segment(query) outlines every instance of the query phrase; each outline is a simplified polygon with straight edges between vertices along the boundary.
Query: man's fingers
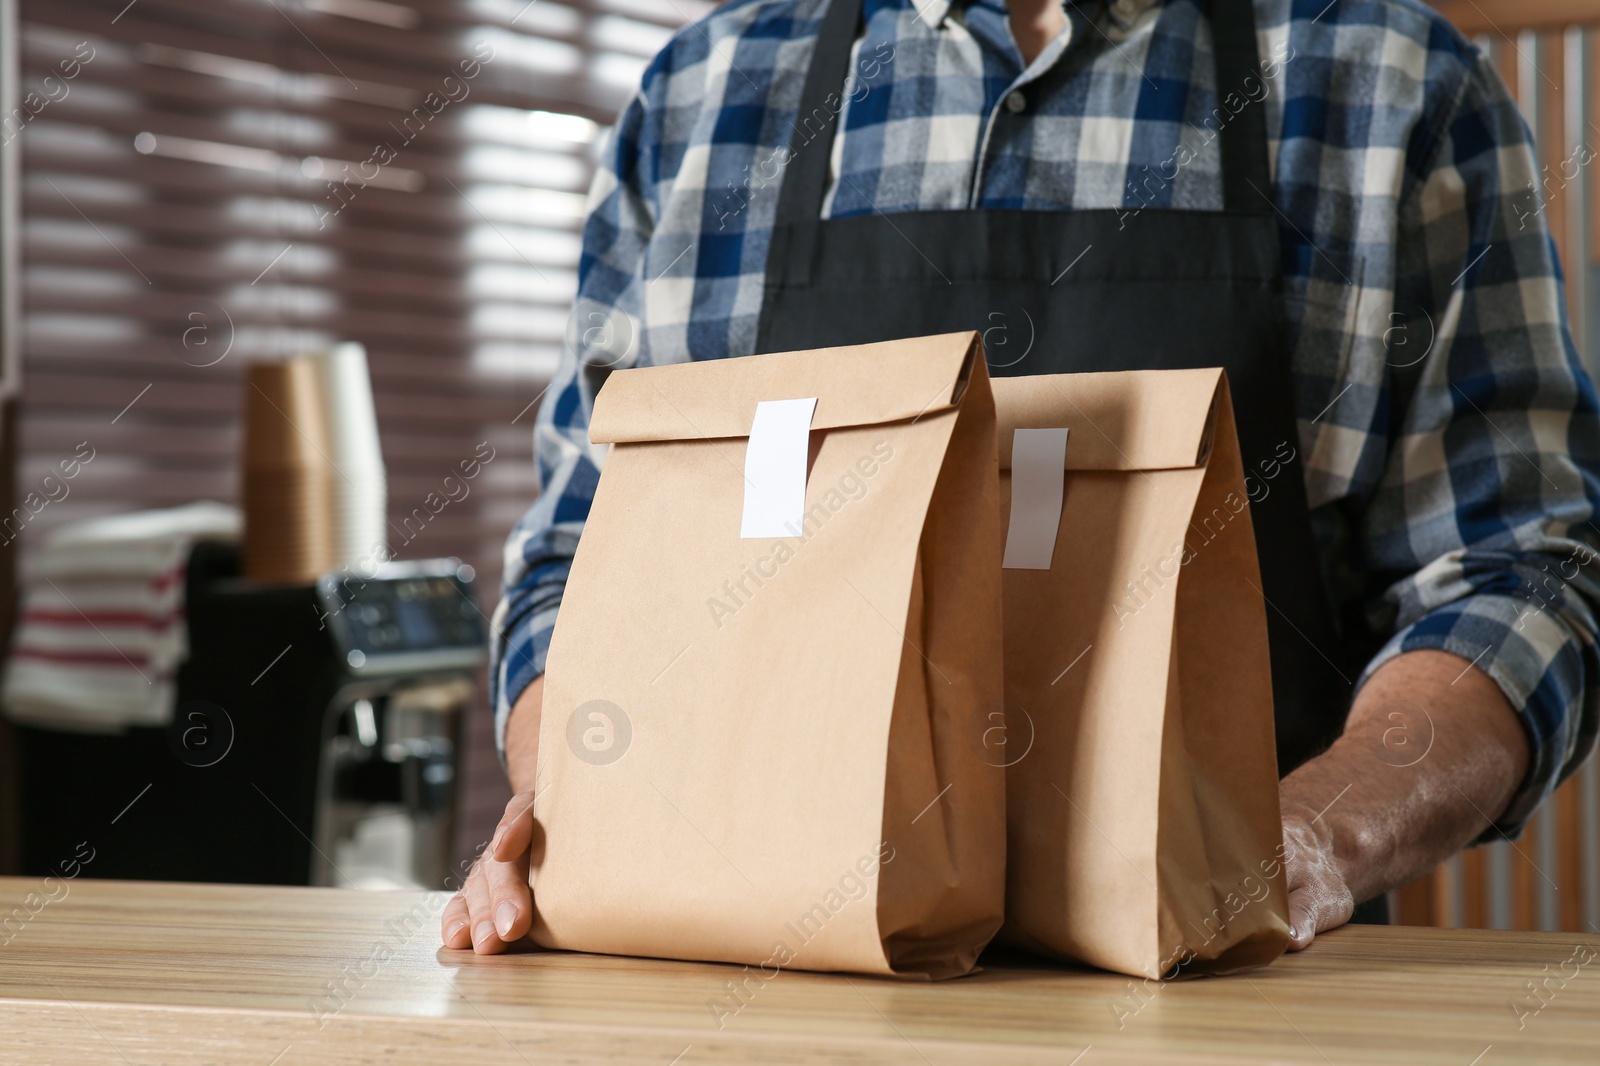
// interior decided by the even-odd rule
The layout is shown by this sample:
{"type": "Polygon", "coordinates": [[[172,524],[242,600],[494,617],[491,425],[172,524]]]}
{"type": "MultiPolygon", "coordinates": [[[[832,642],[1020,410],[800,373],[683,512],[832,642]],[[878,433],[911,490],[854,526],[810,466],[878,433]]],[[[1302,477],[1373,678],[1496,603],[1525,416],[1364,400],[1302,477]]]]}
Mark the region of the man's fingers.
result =
{"type": "Polygon", "coordinates": [[[447,903],[441,922],[441,936],[447,948],[473,948],[478,954],[497,954],[508,944],[525,936],[532,923],[532,899],[528,878],[528,852],[533,836],[533,793],[519,793],[511,798],[489,847],[472,869],[461,892],[447,903]]]}
{"type": "Polygon", "coordinates": [[[441,918],[441,935],[444,946],[453,949],[463,949],[471,947],[472,942],[469,934],[470,924],[470,913],[466,902],[461,894],[457,894],[448,901],[441,918]]]}
{"type": "Polygon", "coordinates": [[[532,899],[528,878],[528,864],[525,854],[510,863],[493,862],[485,864],[485,874],[496,933],[500,940],[509,943],[522,938],[531,926],[532,899]]]}
{"type": "Polygon", "coordinates": [[[1330,886],[1329,893],[1313,911],[1316,919],[1315,934],[1338,928],[1348,923],[1353,916],[1354,910],[1354,900],[1349,890],[1341,880],[1330,886]]]}
{"type": "Polygon", "coordinates": [[[479,954],[496,954],[504,950],[505,942],[499,937],[494,924],[494,903],[491,895],[486,868],[498,865],[490,860],[480,860],[478,867],[470,877],[463,890],[470,914],[470,938],[474,951],[479,954]]]}
{"type": "Polygon", "coordinates": [[[488,852],[489,857],[502,863],[512,861],[525,853],[531,842],[533,830],[533,792],[515,794],[508,803],[488,852]]]}
{"type": "Polygon", "coordinates": [[[1310,945],[1317,934],[1346,924],[1353,915],[1353,899],[1348,889],[1334,873],[1320,865],[1307,864],[1297,869],[1292,866],[1288,871],[1290,938],[1288,949],[1292,952],[1302,950],[1310,945]]]}
{"type": "Polygon", "coordinates": [[[1293,952],[1302,950],[1311,944],[1318,929],[1318,924],[1310,892],[1305,889],[1297,889],[1290,892],[1288,904],[1290,931],[1288,950],[1293,952]]]}

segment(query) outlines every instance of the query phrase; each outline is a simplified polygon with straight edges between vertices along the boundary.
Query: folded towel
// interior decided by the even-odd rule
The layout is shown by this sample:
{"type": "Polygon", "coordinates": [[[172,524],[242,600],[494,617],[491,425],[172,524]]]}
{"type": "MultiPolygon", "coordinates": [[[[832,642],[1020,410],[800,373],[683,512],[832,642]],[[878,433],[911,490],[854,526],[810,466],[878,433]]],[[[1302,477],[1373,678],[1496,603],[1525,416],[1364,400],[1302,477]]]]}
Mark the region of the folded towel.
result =
{"type": "Polygon", "coordinates": [[[58,529],[40,549],[24,578],[24,607],[0,696],[6,715],[13,721],[56,729],[112,733],[131,725],[164,726],[173,718],[176,668],[187,654],[183,599],[187,561],[195,542],[238,540],[241,524],[238,509],[215,503],[199,503],[182,507],[94,519],[58,529]]]}

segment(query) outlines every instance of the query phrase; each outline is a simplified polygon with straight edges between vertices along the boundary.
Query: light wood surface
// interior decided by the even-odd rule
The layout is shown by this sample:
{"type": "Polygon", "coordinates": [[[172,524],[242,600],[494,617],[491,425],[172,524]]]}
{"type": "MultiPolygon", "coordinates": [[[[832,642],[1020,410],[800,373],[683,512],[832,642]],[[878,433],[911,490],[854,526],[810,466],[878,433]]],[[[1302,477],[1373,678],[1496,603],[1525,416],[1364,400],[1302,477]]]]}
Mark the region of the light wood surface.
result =
{"type": "Polygon", "coordinates": [[[1514,34],[1523,29],[1559,29],[1569,25],[1600,25],[1600,5],[1594,0],[1431,0],[1432,5],[1468,35],[1483,33],[1500,34],[1514,34]]]}
{"type": "Polygon", "coordinates": [[[1563,986],[1558,975],[1576,946],[1600,950],[1600,936],[1402,928],[1351,928],[1319,938],[1312,949],[1251,974],[1156,985],[1016,957],[990,962],[984,974],[939,985],[783,971],[718,1024],[710,1007],[744,971],[734,967],[529,951],[487,958],[440,949],[436,919],[444,894],[344,892],[339,890],[0,879],[0,977],[0,1062],[22,1066],[69,1063],[190,1064],[517,1064],[616,1061],[651,1063],[1034,1063],[1435,1063],[1466,1066],[1543,1062],[1595,1063],[1600,1039],[1600,957],[1592,955],[1563,986]],[[1542,1010],[1519,1023],[1512,1002],[1538,1007],[1525,984],[1548,978],[1542,1010]],[[24,922],[30,892],[58,897],[24,922]],[[346,1004],[322,998],[342,979],[346,1004]]]}

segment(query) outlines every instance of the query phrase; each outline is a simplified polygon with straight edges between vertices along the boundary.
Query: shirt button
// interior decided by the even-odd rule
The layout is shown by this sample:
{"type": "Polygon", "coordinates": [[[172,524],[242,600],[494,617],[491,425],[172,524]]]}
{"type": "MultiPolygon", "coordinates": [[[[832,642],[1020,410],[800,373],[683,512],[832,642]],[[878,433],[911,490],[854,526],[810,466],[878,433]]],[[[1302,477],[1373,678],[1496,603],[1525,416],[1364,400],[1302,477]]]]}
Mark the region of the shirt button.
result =
{"type": "Polygon", "coordinates": [[[1021,91],[1014,91],[1007,94],[1004,100],[1004,105],[1011,114],[1018,114],[1025,110],[1027,105],[1027,99],[1021,91]]]}

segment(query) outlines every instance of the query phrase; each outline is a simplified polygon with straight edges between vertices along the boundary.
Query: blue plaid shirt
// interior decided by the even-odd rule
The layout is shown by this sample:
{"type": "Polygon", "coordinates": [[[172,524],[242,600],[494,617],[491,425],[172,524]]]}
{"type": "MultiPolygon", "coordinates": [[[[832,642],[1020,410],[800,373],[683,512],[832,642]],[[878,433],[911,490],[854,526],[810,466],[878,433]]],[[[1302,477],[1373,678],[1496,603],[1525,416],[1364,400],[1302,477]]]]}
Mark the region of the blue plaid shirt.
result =
{"type": "MultiPolygon", "coordinates": [[[[1488,61],[1437,15],[1413,0],[1256,0],[1262,78],[1232,91],[1265,108],[1275,174],[1269,195],[1279,217],[1302,463],[1321,546],[1323,575],[1350,619],[1388,642],[1367,669],[1410,649],[1446,649],[1488,672],[1518,711],[1532,743],[1531,771],[1499,825],[1512,834],[1593,745],[1600,680],[1596,651],[1598,436],[1595,391],[1576,358],[1527,129],[1488,61]]],[[[796,115],[824,0],[734,0],[678,34],[652,63],[615,129],[591,194],[575,310],[562,364],[536,419],[535,439],[543,493],[511,535],[491,673],[498,739],[517,696],[542,672],[567,575],[604,457],[586,438],[592,400],[612,368],[751,354],[755,344],[764,268],[788,143],[817,133],[796,115]]],[[[828,217],[934,209],[1121,209],[1130,227],[1144,210],[1221,208],[1219,109],[1242,106],[1215,85],[1209,26],[1197,0],[1131,0],[1066,6],[1071,27],[1026,67],[1011,39],[1003,0],[868,0],[834,150],[828,217]]],[[[995,360],[1010,338],[1001,322],[986,338],[995,360]]]]}

